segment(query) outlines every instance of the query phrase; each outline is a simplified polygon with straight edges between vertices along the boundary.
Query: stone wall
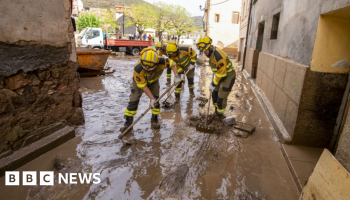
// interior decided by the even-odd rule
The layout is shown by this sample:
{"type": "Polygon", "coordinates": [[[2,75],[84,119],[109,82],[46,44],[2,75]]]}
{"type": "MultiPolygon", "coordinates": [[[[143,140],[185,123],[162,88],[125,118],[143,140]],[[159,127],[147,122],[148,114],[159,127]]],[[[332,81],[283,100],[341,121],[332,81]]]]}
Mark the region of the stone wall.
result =
{"type": "Polygon", "coordinates": [[[343,95],[347,82],[347,75],[343,74],[336,74],[315,72],[311,71],[309,66],[299,64],[289,60],[270,54],[264,52],[260,52],[258,65],[256,82],[267,98],[292,139],[292,144],[323,148],[327,148],[331,140],[333,132],[343,95]]]}
{"type": "MultiPolygon", "coordinates": [[[[251,77],[252,78],[256,78],[257,71],[257,67],[259,59],[259,56],[260,50],[249,48],[247,48],[245,63],[245,69],[251,77]]],[[[243,60],[243,56],[242,54],[242,58],[243,60]]]]}
{"type": "Polygon", "coordinates": [[[0,20],[0,61],[1,59],[0,82],[0,153],[9,150],[15,150],[20,148],[25,140],[30,137],[33,143],[33,136],[39,140],[41,135],[36,135],[38,131],[45,135],[50,134],[39,131],[56,122],[62,122],[77,125],[85,123],[82,108],[82,100],[79,90],[79,75],[77,71],[78,66],[74,40],[74,35],[70,17],[70,0],[54,0],[49,3],[45,0],[30,1],[20,0],[15,3],[9,0],[5,0],[0,8],[0,12],[3,16],[0,20]]]}
{"type": "Polygon", "coordinates": [[[342,133],[339,139],[338,147],[336,152],[335,156],[342,165],[350,172],[350,130],[350,112],[348,112],[345,124],[344,125],[342,133]]]}

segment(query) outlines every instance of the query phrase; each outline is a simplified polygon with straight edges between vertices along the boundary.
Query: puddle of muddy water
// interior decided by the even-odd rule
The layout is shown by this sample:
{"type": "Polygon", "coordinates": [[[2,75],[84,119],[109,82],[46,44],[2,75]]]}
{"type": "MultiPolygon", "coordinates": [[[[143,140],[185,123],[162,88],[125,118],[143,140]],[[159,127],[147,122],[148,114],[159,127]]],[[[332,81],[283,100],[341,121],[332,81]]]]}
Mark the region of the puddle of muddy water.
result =
{"type": "MultiPolygon", "coordinates": [[[[79,199],[163,199],[167,198],[186,199],[254,199],[251,194],[260,199],[297,199],[296,188],[281,154],[278,143],[270,138],[275,138],[273,130],[269,129],[270,125],[248,82],[237,69],[237,80],[228,100],[227,115],[250,124],[258,125],[256,131],[247,138],[236,137],[232,128],[224,127],[217,120],[216,125],[220,130],[220,134],[209,134],[197,132],[194,126],[188,126],[192,116],[202,116],[205,112],[209,93],[208,89],[212,72],[209,67],[200,66],[195,69],[195,96],[190,95],[186,83],[179,103],[174,103],[172,108],[162,109],[160,117],[161,129],[153,130],[150,123],[151,113],[146,114],[134,127],[130,134],[136,139],[136,143],[132,145],[126,145],[118,139],[119,131],[125,121],[123,117],[131,89],[133,67],[138,58],[126,55],[122,59],[114,55],[108,60],[109,66],[117,71],[113,74],[106,76],[81,78],[81,90],[83,98],[83,106],[86,124],[77,128],[78,137],[74,139],[25,165],[19,170],[51,170],[51,161],[56,155],[60,154],[66,167],[60,171],[65,172],[82,172],[101,173],[101,184],[75,185],[56,184],[52,187],[20,187],[20,193],[11,188],[0,186],[0,193],[5,195],[6,199],[46,199],[50,198],[79,199]]],[[[149,99],[143,94],[139,104],[137,118],[149,105],[149,99]]],[[[165,71],[160,80],[160,92],[167,90],[165,71]]],[[[210,113],[214,113],[214,107],[210,106],[210,113]]],[[[173,102],[174,96],[169,101],[173,102]]]]}

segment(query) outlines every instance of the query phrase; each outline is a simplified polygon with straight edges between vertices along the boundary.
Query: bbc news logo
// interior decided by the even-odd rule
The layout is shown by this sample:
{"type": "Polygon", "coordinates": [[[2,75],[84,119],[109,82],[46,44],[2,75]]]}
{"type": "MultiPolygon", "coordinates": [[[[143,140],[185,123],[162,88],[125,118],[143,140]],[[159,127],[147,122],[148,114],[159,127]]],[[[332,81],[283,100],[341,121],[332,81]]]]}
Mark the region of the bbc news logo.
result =
{"type": "MultiPolygon", "coordinates": [[[[36,171],[23,171],[22,174],[22,179],[21,179],[19,171],[6,171],[5,174],[5,185],[12,186],[19,186],[20,184],[20,180],[22,180],[22,185],[27,186],[33,186],[37,185],[38,182],[37,177],[39,180],[39,184],[42,185],[54,185],[54,172],[52,171],[40,171],[38,177],[36,171]]],[[[85,174],[81,173],[67,173],[63,174],[59,173],[58,176],[58,184],[77,184],[78,182],[81,184],[90,184],[91,182],[94,184],[99,184],[101,181],[100,177],[100,173],[89,173],[85,174]]]]}

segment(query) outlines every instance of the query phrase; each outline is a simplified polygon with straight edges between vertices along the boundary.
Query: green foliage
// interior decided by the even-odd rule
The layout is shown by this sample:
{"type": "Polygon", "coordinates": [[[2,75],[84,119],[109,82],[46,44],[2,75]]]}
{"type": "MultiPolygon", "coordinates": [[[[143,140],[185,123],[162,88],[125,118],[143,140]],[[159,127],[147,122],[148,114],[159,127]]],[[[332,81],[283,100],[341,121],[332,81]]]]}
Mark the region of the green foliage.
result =
{"type": "Polygon", "coordinates": [[[194,22],[191,18],[191,15],[185,8],[178,5],[171,5],[170,8],[171,11],[168,16],[172,26],[173,27],[166,32],[169,32],[170,33],[178,36],[178,39],[183,35],[186,33],[190,33],[190,32],[198,30],[198,29],[199,28],[194,26],[194,22]]]}
{"type": "Polygon", "coordinates": [[[117,19],[115,17],[115,11],[109,10],[105,11],[104,10],[101,14],[101,29],[102,27],[105,31],[108,27],[108,32],[115,32],[116,28],[120,28],[120,27],[117,23],[117,19]]]}
{"type": "Polygon", "coordinates": [[[152,23],[150,22],[153,20],[154,12],[153,8],[150,4],[146,3],[142,3],[137,5],[133,4],[130,9],[125,10],[126,20],[126,27],[135,26],[137,27],[137,30],[141,36],[142,32],[143,33],[146,28],[150,28],[152,23]]]}
{"type": "MultiPolygon", "coordinates": [[[[163,35],[162,34],[164,31],[172,29],[173,27],[171,23],[169,15],[173,11],[171,10],[172,6],[173,5],[162,2],[158,2],[154,4],[155,6],[155,7],[152,12],[153,13],[152,20],[150,20],[150,26],[158,31],[159,35],[163,35]]],[[[162,41],[162,38],[159,39],[162,41]]]]}
{"type": "Polygon", "coordinates": [[[84,14],[79,17],[77,21],[77,27],[80,32],[83,28],[90,27],[94,27],[99,28],[101,23],[101,22],[100,18],[95,15],[91,13],[86,13],[84,16],[84,14]]]}

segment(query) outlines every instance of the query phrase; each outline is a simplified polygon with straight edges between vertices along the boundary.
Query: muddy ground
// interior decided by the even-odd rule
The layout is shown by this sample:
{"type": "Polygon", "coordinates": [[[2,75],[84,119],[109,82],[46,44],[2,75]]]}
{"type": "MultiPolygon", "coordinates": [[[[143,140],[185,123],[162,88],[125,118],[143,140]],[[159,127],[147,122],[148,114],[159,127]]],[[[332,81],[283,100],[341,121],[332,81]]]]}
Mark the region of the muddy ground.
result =
{"type": "MultiPolygon", "coordinates": [[[[101,173],[101,184],[69,185],[56,183],[52,186],[28,186],[4,187],[4,177],[1,178],[0,193],[3,199],[277,199],[297,199],[298,195],[296,187],[281,154],[277,137],[249,83],[238,69],[236,82],[229,98],[226,115],[235,117],[237,121],[245,122],[256,126],[255,132],[250,134],[228,127],[224,127],[222,122],[215,122],[219,129],[219,133],[212,134],[197,132],[191,121],[191,116],[197,116],[205,113],[209,93],[208,88],[212,72],[209,67],[198,66],[195,71],[195,95],[190,95],[186,82],[180,101],[169,108],[163,108],[160,117],[161,128],[157,130],[152,129],[150,123],[151,113],[146,114],[134,128],[128,137],[135,138],[135,144],[127,145],[117,138],[124,121],[123,115],[128,102],[131,87],[133,66],[138,58],[125,55],[124,57],[112,55],[108,61],[110,67],[116,69],[116,73],[105,76],[85,78],[81,78],[81,90],[83,97],[83,106],[86,124],[77,128],[77,137],[16,170],[21,171],[47,171],[56,170],[55,174],[60,173],[101,173]],[[60,168],[54,170],[54,164],[60,168]]],[[[149,100],[144,94],[140,102],[137,117],[149,106],[149,100]]],[[[167,89],[165,72],[160,79],[161,87],[161,92],[167,89]]],[[[174,103],[174,94],[168,102],[174,103]]],[[[214,107],[210,107],[210,112],[214,113],[214,107]]],[[[235,67],[239,65],[233,60],[235,67]]],[[[192,121],[197,119],[192,117],[192,121]]]]}

